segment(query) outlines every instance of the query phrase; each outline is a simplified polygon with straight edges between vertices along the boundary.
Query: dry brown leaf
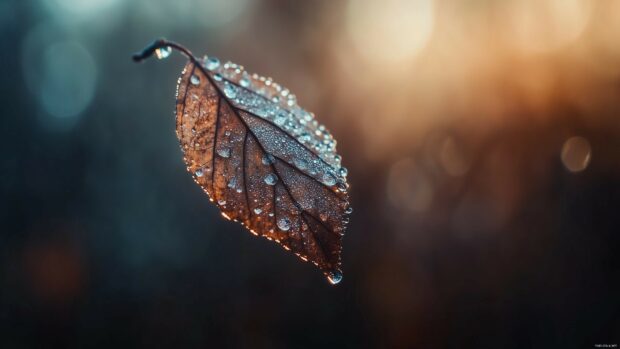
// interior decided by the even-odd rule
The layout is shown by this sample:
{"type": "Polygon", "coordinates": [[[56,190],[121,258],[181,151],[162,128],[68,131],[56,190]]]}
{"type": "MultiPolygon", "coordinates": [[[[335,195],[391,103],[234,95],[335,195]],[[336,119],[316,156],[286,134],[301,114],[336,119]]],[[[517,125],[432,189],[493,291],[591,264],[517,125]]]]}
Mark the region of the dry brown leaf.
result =
{"type": "Polygon", "coordinates": [[[340,166],[340,159],[335,150],[336,142],[326,129],[315,120],[313,115],[299,107],[293,94],[270,79],[249,74],[240,66],[229,62],[224,64],[212,57],[197,58],[180,45],[159,39],[134,58],[137,62],[155,53],[159,58],[165,58],[173,47],[186,54],[189,60],[179,80],[177,91],[176,125],[187,168],[195,180],[218,206],[225,218],[240,222],[254,234],[275,241],[304,260],[310,261],[320,268],[332,283],[338,283],[342,279],[341,264],[342,239],[351,209],[348,201],[346,169],[340,166]]]}

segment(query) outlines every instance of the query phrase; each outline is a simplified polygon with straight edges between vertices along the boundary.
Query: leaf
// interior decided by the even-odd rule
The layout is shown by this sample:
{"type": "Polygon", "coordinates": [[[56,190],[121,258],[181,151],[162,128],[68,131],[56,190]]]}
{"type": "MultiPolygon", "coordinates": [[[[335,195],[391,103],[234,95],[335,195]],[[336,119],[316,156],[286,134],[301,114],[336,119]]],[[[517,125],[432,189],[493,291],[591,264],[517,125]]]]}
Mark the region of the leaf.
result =
{"type": "Polygon", "coordinates": [[[276,242],[305,261],[310,261],[320,268],[332,283],[338,283],[342,279],[341,266],[342,239],[351,210],[348,200],[347,172],[336,152],[336,142],[326,129],[315,120],[313,115],[298,106],[294,94],[270,79],[247,73],[243,67],[229,62],[222,65],[215,57],[205,57],[199,60],[179,44],[159,40],[134,57],[138,62],[154,53],[164,58],[170,53],[170,47],[180,50],[188,56],[189,60],[178,82],[176,116],[177,133],[187,167],[194,179],[217,205],[225,218],[240,222],[254,234],[276,242]]]}

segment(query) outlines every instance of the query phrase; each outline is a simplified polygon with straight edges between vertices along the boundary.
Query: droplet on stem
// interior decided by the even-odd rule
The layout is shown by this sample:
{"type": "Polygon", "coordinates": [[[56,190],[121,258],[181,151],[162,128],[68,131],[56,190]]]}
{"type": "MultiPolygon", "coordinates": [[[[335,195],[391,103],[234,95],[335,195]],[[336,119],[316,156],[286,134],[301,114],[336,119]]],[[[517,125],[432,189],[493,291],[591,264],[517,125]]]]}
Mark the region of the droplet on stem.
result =
{"type": "Polygon", "coordinates": [[[166,46],[155,49],[155,53],[156,57],[161,60],[166,58],[169,57],[172,51],[171,47],[167,46],[166,46]]]}

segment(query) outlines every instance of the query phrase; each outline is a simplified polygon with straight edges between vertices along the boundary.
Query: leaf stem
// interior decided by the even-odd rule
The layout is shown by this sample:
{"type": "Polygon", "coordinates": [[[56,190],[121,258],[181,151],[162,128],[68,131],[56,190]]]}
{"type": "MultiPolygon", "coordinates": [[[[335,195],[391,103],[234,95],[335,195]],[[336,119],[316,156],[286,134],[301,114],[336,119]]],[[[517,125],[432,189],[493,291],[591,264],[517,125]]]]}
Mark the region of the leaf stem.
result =
{"type": "Polygon", "coordinates": [[[154,54],[156,50],[161,48],[168,47],[173,48],[183,54],[196,64],[200,65],[197,58],[185,47],[175,42],[169,41],[163,38],[161,38],[156,40],[141,51],[136,53],[131,56],[133,60],[138,63],[143,61],[150,57],[154,54]]]}

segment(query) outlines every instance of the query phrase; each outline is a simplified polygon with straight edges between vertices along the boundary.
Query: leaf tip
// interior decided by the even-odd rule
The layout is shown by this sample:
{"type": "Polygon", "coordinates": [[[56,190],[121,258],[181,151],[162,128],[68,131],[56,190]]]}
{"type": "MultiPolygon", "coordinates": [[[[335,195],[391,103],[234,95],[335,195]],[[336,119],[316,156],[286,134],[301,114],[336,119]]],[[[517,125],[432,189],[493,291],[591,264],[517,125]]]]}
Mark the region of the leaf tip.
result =
{"type": "Polygon", "coordinates": [[[167,41],[163,38],[161,38],[156,40],[142,50],[142,51],[134,53],[132,56],[132,60],[137,63],[141,62],[146,59],[153,55],[157,50],[165,46],[167,46],[167,41]]]}

